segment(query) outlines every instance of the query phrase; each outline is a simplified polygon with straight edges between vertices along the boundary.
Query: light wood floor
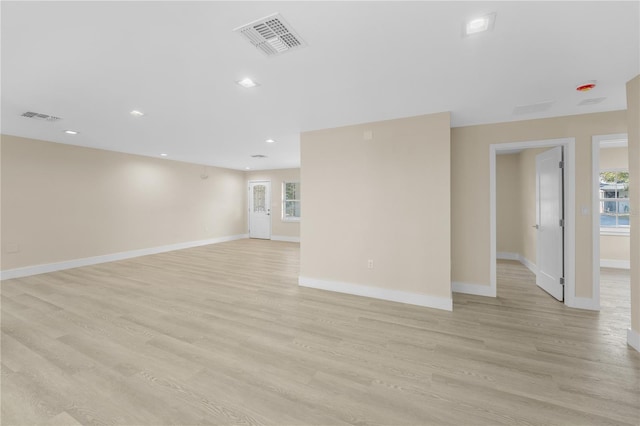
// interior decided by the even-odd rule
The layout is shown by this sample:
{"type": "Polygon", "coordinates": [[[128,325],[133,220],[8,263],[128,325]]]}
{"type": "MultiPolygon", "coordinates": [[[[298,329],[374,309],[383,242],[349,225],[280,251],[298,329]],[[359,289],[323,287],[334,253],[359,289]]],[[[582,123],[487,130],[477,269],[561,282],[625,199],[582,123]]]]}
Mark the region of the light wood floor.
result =
{"type": "Polygon", "coordinates": [[[500,262],[497,299],[455,294],[453,313],[297,287],[299,248],[297,244],[254,240],[242,240],[2,282],[1,412],[3,425],[104,424],[144,425],[239,424],[301,425],[380,424],[394,425],[569,424],[638,424],[640,420],[640,355],[625,345],[625,331],[629,323],[629,275],[611,270],[603,272],[602,295],[603,310],[599,313],[568,309],[537,288],[529,271],[516,262],[500,262]]]}

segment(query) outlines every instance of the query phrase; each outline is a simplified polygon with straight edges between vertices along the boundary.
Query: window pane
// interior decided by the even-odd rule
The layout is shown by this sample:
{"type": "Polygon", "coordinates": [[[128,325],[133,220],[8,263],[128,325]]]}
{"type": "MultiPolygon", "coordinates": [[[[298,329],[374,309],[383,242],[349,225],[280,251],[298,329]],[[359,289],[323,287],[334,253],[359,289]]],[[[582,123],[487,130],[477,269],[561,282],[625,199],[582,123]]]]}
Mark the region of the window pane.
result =
{"type": "Polygon", "coordinates": [[[629,214],[618,215],[618,225],[624,227],[629,227],[630,225],[629,214]]]}
{"type": "Polygon", "coordinates": [[[285,204],[285,217],[288,218],[300,218],[300,201],[286,201],[285,204]]]}
{"type": "Polygon", "coordinates": [[[299,200],[300,198],[300,183],[296,182],[289,182],[285,184],[285,200],[299,200]]]}
{"type": "Polygon", "coordinates": [[[610,214],[602,213],[600,216],[600,226],[603,227],[616,227],[616,217],[614,214],[610,214]]]}
{"type": "Polygon", "coordinates": [[[266,188],[264,185],[255,185],[253,188],[253,212],[265,212],[266,208],[265,204],[266,188]]]}
{"type": "Polygon", "coordinates": [[[601,227],[614,228],[629,227],[629,209],[628,193],[629,175],[628,171],[604,171],[600,173],[600,221],[601,227]]]}

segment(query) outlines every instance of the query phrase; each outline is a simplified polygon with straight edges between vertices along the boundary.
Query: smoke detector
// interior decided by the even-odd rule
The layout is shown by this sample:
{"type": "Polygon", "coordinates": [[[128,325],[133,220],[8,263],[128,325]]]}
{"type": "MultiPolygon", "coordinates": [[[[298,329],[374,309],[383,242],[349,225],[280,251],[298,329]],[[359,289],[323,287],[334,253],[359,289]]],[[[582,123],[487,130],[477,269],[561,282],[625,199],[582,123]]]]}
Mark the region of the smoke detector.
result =
{"type": "Polygon", "coordinates": [[[576,91],[582,92],[586,92],[591,90],[595,88],[596,86],[597,81],[595,80],[591,80],[581,84],[576,87],[576,91]]]}
{"type": "Polygon", "coordinates": [[[61,120],[61,118],[45,114],[28,111],[20,115],[23,117],[42,121],[55,122],[61,120]]]}
{"type": "Polygon", "coordinates": [[[307,45],[302,39],[283,18],[279,13],[276,13],[257,20],[234,29],[233,31],[237,32],[247,39],[251,44],[259,50],[266,56],[276,56],[293,50],[297,50],[307,45]]]}

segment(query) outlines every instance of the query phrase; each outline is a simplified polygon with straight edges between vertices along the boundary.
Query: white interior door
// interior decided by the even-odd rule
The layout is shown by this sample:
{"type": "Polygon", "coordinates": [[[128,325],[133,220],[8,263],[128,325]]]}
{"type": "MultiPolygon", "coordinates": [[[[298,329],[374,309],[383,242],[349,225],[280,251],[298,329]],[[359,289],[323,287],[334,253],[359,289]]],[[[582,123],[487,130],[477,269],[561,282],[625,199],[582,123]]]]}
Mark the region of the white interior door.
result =
{"type": "Polygon", "coordinates": [[[537,266],[538,272],[535,283],[559,301],[564,301],[564,263],[563,258],[564,246],[563,186],[562,147],[556,147],[536,156],[536,183],[537,253],[537,266]]]}
{"type": "Polygon", "coordinates": [[[249,234],[250,238],[271,239],[271,213],[270,209],[271,203],[271,186],[269,181],[253,181],[249,183],[249,234]]]}

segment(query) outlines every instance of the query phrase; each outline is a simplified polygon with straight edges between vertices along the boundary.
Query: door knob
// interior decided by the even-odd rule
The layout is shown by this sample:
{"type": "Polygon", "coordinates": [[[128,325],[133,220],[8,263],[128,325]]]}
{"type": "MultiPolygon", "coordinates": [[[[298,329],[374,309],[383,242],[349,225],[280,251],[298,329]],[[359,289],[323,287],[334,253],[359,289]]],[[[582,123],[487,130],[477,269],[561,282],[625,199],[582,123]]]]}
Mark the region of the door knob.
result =
{"type": "Polygon", "coordinates": [[[532,227],[536,229],[539,229],[539,225],[537,224],[532,226],[532,227]]]}

